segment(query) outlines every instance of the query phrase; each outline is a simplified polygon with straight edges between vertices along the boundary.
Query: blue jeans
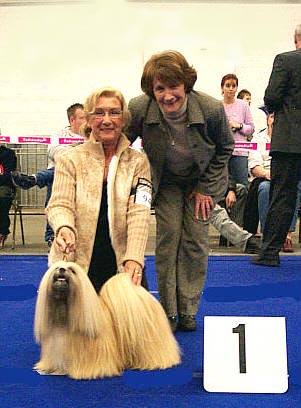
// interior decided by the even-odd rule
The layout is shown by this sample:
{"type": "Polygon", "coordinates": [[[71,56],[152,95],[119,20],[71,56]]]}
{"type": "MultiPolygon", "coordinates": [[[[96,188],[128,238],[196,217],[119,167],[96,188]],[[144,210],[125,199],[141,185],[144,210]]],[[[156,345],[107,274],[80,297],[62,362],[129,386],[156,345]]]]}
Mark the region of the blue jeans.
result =
{"type": "MultiPolygon", "coordinates": [[[[54,178],[54,167],[47,169],[41,171],[36,174],[37,180],[37,184],[39,188],[47,187],[47,192],[45,202],[45,207],[46,207],[49,201],[51,195],[53,182],[54,178]]],[[[46,242],[54,238],[54,233],[47,220],[45,234],[45,238],[44,238],[46,242]]]]}
{"type": "Polygon", "coordinates": [[[52,186],[54,178],[54,167],[47,169],[41,171],[36,174],[37,182],[38,187],[41,188],[51,185],[52,186]]]}
{"type": "Polygon", "coordinates": [[[248,187],[248,157],[246,156],[234,156],[232,155],[229,161],[229,171],[232,176],[236,182],[237,183],[243,184],[244,186],[248,187]]]}
{"type": "MultiPolygon", "coordinates": [[[[262,234],[263,233],[265,225],[266,218],[269,206],[270,181],[267,180],[260,183],[258,189],[258,208],[261,230],[262,234]]],[[[300,203],[301,193],[301,180],[298,184],[298,190],[295,210],[291,224],[289,229],[289,233],[295,231],[298,215],[298,211],[300,203]]]]}

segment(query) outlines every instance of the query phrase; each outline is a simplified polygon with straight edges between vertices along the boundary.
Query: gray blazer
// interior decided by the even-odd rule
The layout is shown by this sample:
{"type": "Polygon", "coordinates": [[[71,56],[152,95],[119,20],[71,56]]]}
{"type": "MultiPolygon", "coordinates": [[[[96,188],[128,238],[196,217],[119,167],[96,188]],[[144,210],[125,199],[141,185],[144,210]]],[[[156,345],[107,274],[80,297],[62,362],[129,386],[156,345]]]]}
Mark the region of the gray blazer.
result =
{"type": "MultiPolygon", "coordinates": [[[[191,130],[190,137],[188,141],[195,162],[199,170],[199,178],[196,188],[198,192],[211,196],[216,203],[223,198],[228,186],[228,172],[227,165],[234,148],[234,141],[222,103],[214,98],[203,93],[193,91],[188,94],[187,110],[188,114],[187,123],[191,130]]],[[[130,100],[129,107],[132,117],[131,123],[125,132],[132,142],[139,136],[142,138],[144,150],[148,156],[151,166],[153,187],[155,196],[160,183],[168,146],[172,141],[167,125],[156,101],[146,95],[142,95],[130,100]]]]}
{"type": "Polygon", "coordinates": [[[274,62],[273,67],[268,86],[265,92],[264,100],[269,112],[274,112],[275,116],[273,128],[273,134],[271,144],[271,152],[297,153],[301,153],[301,49],[283,53],[276,56],[274,62]]]}

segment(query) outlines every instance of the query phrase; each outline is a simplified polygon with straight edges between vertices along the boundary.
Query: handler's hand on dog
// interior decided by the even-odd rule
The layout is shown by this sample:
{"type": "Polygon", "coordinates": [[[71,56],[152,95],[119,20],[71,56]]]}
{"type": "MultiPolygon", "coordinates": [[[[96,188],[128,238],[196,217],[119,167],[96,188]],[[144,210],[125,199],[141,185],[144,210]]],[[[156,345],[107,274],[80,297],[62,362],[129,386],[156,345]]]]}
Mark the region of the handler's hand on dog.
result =
{"type": "Polygon", "coordinates": [[[135,261],[131,260],[129,260],[124,263],[125,272],[129,273],[130,276],[132,281],[135,285],[141,285],[142,275],[142,268],[140,264],[135,261]]]}
{"type": "Polygon", "coordinates": [[[193,199],[195,200],[194,207],[194,212],[196,219],[199,219],[201,214],[201,219],[206,220],[210,218],[211,212],[211,211],[214,207],[214,205],[213,200],[211,196],[202,194],[194,191],[190,194],[189,199],[195,198],[193,199]]]}
{"type": "Polygon", "coordinates": [[[56,238],[56,242],[60,250],[64,253],[68,254],[75,251],[75,235],[74,233],[70,228],[66,227],[61,227],[56,238]]]}

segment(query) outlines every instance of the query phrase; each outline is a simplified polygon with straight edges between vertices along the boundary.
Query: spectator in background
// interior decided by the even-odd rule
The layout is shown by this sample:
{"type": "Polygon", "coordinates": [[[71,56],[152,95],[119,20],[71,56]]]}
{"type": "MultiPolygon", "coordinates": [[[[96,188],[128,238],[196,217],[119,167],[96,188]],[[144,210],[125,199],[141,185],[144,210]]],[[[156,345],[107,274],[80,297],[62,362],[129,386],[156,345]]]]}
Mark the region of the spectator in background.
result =
{"type": "Polygon", "coordinates": [[[13,200],[15,196],[15,188],[12,182],[11,177],[11,172],[16,170],[17,160],[15,152],[11,149],[4,146],[0,143],[0,247],[4,247],[5,242],[9,233],[10,222],[9,213],[13,200]]]}
{"type": "MultiPolygon", "coordinates": [[[[236,182],[229,171],[229,179],[228,188],[225,197],[219,204],[225,208],[231,220],[236,223],[239,227],[243,227],[243,221],[244,211],[248,193],[247,187],[242,184],[236,182]]],[[[219,246],[229,246],[228,240],[221,234],[219,242],[219,246]]]]}
{"type": "Polygon", "coordinates": [[[269,113],[274,113],[273,135],[270,148],[271,160],[271,179],[269,209],[267,214],[263,236],[262,252],[252,260],[253,264],[267,266],[278,266],[280,262],[279,253],[286,239],[296,206],[298,184],[301,179],[301,23],[295,29],[294,38],[296,50],[279,54],[275,57],[268,85],[265,92],[264,101],[269,113]]]}
{"type": "Polygon", "coordinates": [[[256,107],[254,110],[251,105],[252,99],[251,92],[246,89],[243,89],[239,91],[237,95],[237,99],[241,99],[246,101],[249,105],[250,107],[253,120],[255,127],[255,131],[252,135],[247,135],[247,140],[251,141],[254,134],[258,134],[265,131],[266,129],[266,113],[263,106],[256,107]]]}
{"type": "MultiPolygon", "coordinates": [[[[41,171],[36,174],[30,175],[18,172],[12,172],[12,179],[14,184],[26,190],[36,186],[40,188],[47,187],[47,191],[45,203],[46,208],[51,195],[54,176],[55,159],[57,155],[67,147],[71,146],[67,144],[65,145],[55,144],[48,147],[48,165],[47,169],[41,171]]],[[[80,137],[80,128],[85,122],[85,117],[83,107],[83,105],[79,103],[75,103],[67,109],[67,115],[69,123],[69,126],[63,129],[58,135],[58,136],[66,138],[76,138],[80,137]]],[[[47,221],[45,233],[45,240],[50,247],[54,239],[54,232],[47,221]]]]}
{"type": "Polygon", "coordinates": [[[250,107],[251,103],[251,92],[246,89],[243,89],[239,91],[237,95],[237,99],[241,99],[246,101],[249,105],[250,107]]]}
{"type": "MultiPolygon", "coordinates": [[[[267,116],[267,134],[254,135],[253,142],[257,144],[257,150],[251,151],[249,153],[249,167],[252,178],[250,185],[249,192],[244,217],[245,220],[244,225],[245,229],[253,233],[257,232],[259,219],[261,231],[263,234],[269,205],[270,183],[270,167],[271,157],[268,150],[266,149],[266,145],[271,143],[273,122],[273,113],[267,116]]],[[[298,195],[294,215],[282,249],[285,252],[293,252],[292,237],[292,232],[295,231],[297,221],[299,204],[300,202],[300,192],[301,184],[299,181],[298,195]]]]}
{"type": "Polygon", "coordinates": [[[166,51],[152,56],[145,64],[141,80],[141,86],[144,94],[133,99],[128,103],[132,118],[126,133],[132,142],[141,135],[144,149],[150,161],[154,194],[154,205],[157,225],[156,264],[160,300],[168,317],[173,330],[191,331],[196,330],[196,316],[207,270],[209,245],[208,232],[210,214],[215,205],[224,197],[227,186],[228,173],[227,164],[234,147],[233,137],[221,102],[203,93],[194,91],[193,87],[197,78],[197,74],[194,68],[190,66],[183,55],[176,51],[166,51]]]}
{"type": "MultiPolygon", "coordinates": [[[[233,133],[235,143],[238,142],[246,142],[248,135],[252,135],[254,131],[254,125],[249,105],[248,103],[239,99],[235,98],[238,87],[238,77],[234,74],[226,74],[221,81],[221,88],[223,96],[223,103],[230,127],[233,133]]],[[[234,149],[232,156],[229,162],[229,170],[236,182],[248,187],[248,151],[241,149],[234,149]]]]}

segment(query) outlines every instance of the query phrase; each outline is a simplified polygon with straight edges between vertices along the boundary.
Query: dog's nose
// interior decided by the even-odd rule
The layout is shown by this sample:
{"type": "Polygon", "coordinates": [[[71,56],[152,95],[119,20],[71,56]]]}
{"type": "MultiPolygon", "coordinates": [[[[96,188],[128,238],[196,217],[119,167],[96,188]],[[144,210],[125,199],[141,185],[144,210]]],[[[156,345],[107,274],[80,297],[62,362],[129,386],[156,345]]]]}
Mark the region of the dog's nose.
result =
{"type": "Polygon", "coordinates": [[[63,275],[66,271],[66,269],[61,267],[59,270],[59,273],[63,275]]]}
{"type": "Polygon", "coordinates": [[[68,274],[66,269],[62,267],[61,267],[57,269],[56,269],[53,276],[53,280],[55,281],[62,280],[60,281],[64,280],[64,281],[68,280],[68,274]]]}

